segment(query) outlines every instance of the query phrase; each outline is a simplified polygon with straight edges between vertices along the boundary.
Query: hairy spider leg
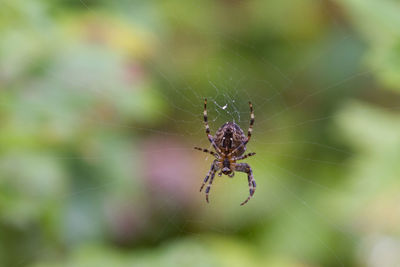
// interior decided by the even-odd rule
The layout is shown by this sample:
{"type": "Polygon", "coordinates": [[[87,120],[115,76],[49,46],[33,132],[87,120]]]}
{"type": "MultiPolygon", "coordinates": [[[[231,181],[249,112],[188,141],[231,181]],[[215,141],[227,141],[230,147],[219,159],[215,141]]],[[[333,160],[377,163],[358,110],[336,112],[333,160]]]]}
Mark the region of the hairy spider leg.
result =
{"type": "Polygon", "coordinates": [[[237,157],[234,157],[234,159],[235,161],[240,160],[242,160],[255,155],[256,153],[254,152],[250,152],[252,153],[248,153],[248,154],[237,157]]]}
{"type": "Polygon", "coordinates": [[[227,155],[228,156],[230,156],[234,154],[239,149],[243,146],[247,145],[251,137],[253,128],[254,122],[255,119],[253,106],[251,102],[249,100],[250,114],[250,124],[248,130],[248,135],[246,141],[242,142],[239,146],[227,155]]]}
{"type": "Polygon", "coordinates": [[[210,176],[210,175],[214,176],[216,171],[217,171],[216,168],[216,164],[217,160],[214,160],[214,161],[209,171],[202,184],[200,188],[200,193],[207,182],[210,176]]]}
{"type": "Polygon", "coordinates": [[[251,137],[254,123],[255,118],[254,113],[253,106],[251,102],[249,100],[250,114],[250,124],[248,130],[248,136],[246,141],[246,145],[248,143],[251,137]]]}
{"type": "Polygon", "coordinates": [[[204,116],[204,120],[206,131],[206,132],[208,139],[214,148],[218,153],[222,154],[222,152],[217,146],[214,141],[214,139],[212,135],[210,133],[210,129],[208,124],[207,107],[207,98],[205,98],[204,103],[204,110],[203,114],[204,116]]]}
{"type": "Polygon", "coordinates": [[[213,163],[214,169],[212,172],[210,169],[210,179],[205,191],[206,195],[206,200],[208,204],[209,202],[209,194],[213,180],[214,180],[215,174],[218,168],[216,161],[217,163],[216,159],[213,163]]]}
{"type": "Polygon", "coordinates": [[[253,196],[255,192],[256,187],[256,183],[254,179],[251,167],[246,163],[238,163],[240,164],[236,164],[235,169],[236,171],[243,172],[247,173],[248,177],[249,193],[250,191],[250,193],[247,199],[240,204],[241,205],[243,205],[247,203],[253,196]]]}
{"type": "Polygon", "coordinates": [[[205,153],[209,153],[210,154],[217,158],[219,158],[217,153],[214,152],[207,149],[198,147],[194,147],[194,149],[205,152],[205,153]]]}

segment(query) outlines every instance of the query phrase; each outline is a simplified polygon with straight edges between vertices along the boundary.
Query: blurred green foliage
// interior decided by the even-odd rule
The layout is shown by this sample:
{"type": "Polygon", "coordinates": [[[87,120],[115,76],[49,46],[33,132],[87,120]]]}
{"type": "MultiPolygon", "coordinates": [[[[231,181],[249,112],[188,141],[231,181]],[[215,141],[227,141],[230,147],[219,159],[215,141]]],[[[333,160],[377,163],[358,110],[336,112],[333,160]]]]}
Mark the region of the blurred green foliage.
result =
{"type": "Polygon", "coordinates": [[[282,266],[398,266],[400,259],[399,170],[400,152],[399,106],[400,70],[400,4],[395,1],[354,0],[344,1],[289,0],[279,1],[103,1],[99,0],[55,1],[3,0],[0,14],[0,266],[282,266]],[[211,157],[193,150],[193,146],[209,147],[202,123],[203,97],[208,97],[210,125],[213,131],[225,121],[234,120],[246,130],[249,115],[247,101],[253,101],[256,115],[255,133],[247,148],[258,155],[245,161],[252,166],[257,184],[256,196],[244,207],[239,206],[248,191],[245,175],[238,172],[234,179],[216,178],[210,194],[211,202],[208,206],[198,189],[211,164],[211,157]]]}

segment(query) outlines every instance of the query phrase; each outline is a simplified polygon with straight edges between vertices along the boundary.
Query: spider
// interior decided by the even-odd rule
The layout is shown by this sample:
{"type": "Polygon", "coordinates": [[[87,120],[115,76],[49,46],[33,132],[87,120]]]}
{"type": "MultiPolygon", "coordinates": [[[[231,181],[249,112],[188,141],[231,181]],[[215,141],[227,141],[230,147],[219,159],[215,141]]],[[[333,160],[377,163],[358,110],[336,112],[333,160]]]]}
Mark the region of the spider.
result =
{"type": "Polygon", "coordinates": [[[249,189],[250,193],[247,199],[239,205],[243,205],[247,203],[254,194],[256,187],[256,183],[254,179],[251,167],[246,163],[236,163],[236,161],[251,157],[257,153],[252,153],[244,154],[246,149],[246,145],[249,141],[251,137],[254,121],[254,113],[252,103],[249,101],[250,113],[250,125],[248,131],[247,138],[244,134],[243,130],[234,122],[227,122],[220,127],[214,137],[210,133],[210,129],[208,124],[207,109],[207,98],[204,101],[204,121],[207,137],[216,152],[206,149],[198,147],[193,147],[196,149],[211,154],[216,158],[213,162],[210,169],[203,182],[200,188],[200,192],[202,191],[206,183],[208,182],[205,192],[207,204],[209,201],[209,194],[214,177],[216,172],[219,170],[218,176],[226,175],[231,178],[233,177],[235,171],[247,173],[249,189]]]}

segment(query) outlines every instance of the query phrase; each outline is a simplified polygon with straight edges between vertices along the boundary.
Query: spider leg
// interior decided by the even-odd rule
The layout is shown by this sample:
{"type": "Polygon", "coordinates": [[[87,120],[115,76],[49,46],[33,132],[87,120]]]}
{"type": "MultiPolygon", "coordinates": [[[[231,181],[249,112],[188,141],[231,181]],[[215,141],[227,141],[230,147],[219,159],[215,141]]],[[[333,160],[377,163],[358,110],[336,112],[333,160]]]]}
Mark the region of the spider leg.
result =
{"type": "Polygon", "coordinates": [[[240,204],[241,205],[243,205],[247,203],[253,196],[255,192],[256,187],[256,183],[254,179],[251,167],[246,163],[238,163],[240,164],[236,164],[235,169],[236,171],[243,172],[247,173],[248,177],[249,193],[250,191],[250,193],[247,199],[240,204]]]}
{"type": "Polygon", "coordinates": [[[211,171],[210,169],[210,179],[205,191],[206,195],[206,200],[208,204],[209,202],[209,194],[213,180],[214,180],[215,174],[217,170],[216,159],[213,164],[214,167],[212,167],[213,170],[211,171]]]}
{"type": "Polygon", "coordinates": [[[240,160],[242,160],[255,155],[257,153],[251,152],[253,153],[248,153],[248,154],[237,157],[234,158],[235,161],[240,160]]]}
{"type": "Polygon", "coordinates": [[[250,124],[248,130],[248,135],[247,139],[245,143],[247,144],[249,141],[251,137],[254,123],[255,118],[254,113],[253,106],[251,102],[249,100],[250,114],[250,124]]]}
{"type": "Polygon", "coordinates": [[[204,117],[204,121],[206,130],[207,137],[210,142],[214,148],[218,153],[222,153],[220,149],[217,146],[214,141],[214,139],[212,135],[210,133],[210,129],[208,124],[207,107],[207,98],[205,98],[204,101],[204,109],[203,113],[204,117]]]}
{"type": "Polygon", "coordinates": [[[215,162],[216,162],[215,160],[212,164],[210,169],[202,184],[200,188],[200,192],[201,192],[203,188],[209,179],[210,175],[213,176],[215,175],[216,170],[216,166],[215,162]]]}
{"type": "Polygon", "coordinates": [[[194,149],[205,152],[206,153],[208,153],[216,157],[217,158],[218,158],[218,154],[214,152],[207,149],[198,147],[194,147],[194,149]]]}

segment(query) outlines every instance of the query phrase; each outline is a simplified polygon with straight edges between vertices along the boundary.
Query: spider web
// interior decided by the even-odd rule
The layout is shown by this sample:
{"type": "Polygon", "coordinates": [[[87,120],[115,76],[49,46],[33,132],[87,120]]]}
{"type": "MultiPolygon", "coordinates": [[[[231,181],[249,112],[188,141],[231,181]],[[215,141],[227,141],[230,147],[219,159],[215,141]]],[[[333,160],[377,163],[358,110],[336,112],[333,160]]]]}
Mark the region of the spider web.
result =
{"type": "MultiPolygon", "coordinates": [[[[265,214],[272,219],[283,214],[298,227],[328,251],[340,266],[345,266],[341,253],[329,246],[309,222],[316,221],[353,244],[356,238],[329,213],[329,203],[316,203],[314,198],[308,195],[308,188],[314,188],[326,195],[326,199],[337,193],[335,187],[314,176],[312,169],[334,170],[346,166],[346,160],[354,154],[338,145],[328,135],[323,137],[304,136],[311,127],[325,127],[335,119],[335,113],[315,114],[306,110],[311,105],[318,105],[336,89],[366,79],[371,72],[361,71],[345,73],[311,89],[304,89],[297,95],[297,85],[307,74],[308,67],[321,63],[330,53],[341,49],[339,41],[339,47],[313,54],[295,68],[294,74],[280,68],[278,63],[259,57],[255,65],[265,67],[259,71],[269,77],[273,76],[275,80],[246,77],[234,62],[247,61],[246,67],[253,64],[239,49],[228,48],[219,43],[215,44],[231,56],[232,61],[219,63],[216,70],[213,58],[204,58],[206,72],[199,73],[199,84],[183,84],[185,80],[152,62],[148,62],[151,69],[158,74],[162,88],[157,92],[170,113],[154,111],[164,122],[161,127],[137,126],[118,121],[112,124],[97,114],[87,119],[92,123],[104,125],[106,129],[121,129],[140,133],[139,139],[145,140],[146,147],[134,147],[144,150],[140,153],[117,155],[102,154],[83,156],[50,156],[69,163],[74,160],[94,161],[102,159],[110,163],[122,160],[126,165],[143,156],[148,160],[161,160],[173,164],[175,160],[183,160],[189,155],[197,160],[187,161],[195,172],[185,172],[185,179],[194,180],[175,190],[186,190],[183,195],[163,194],[157,199],[160,189],[175,187],[180,180],[164,180],[160,187],[147,188],[149,207],[164,220],[164,225],[157,228],[158,232],[150,235],[150,241],[156,243],[167,238],[172,228],[177,233],[201,239],[204,233],[235,234],[244,226],[265,225],[265,214]],[[234,179],[216,178],[211,189],[209,206],[205,204],[203,193],[198,193],[198,189],[211,163],[211,156],[191,150],[194,145],[212,149],[206,137],[202,117],[204,97],[208,98],[208,114],[211,131],[215,132],[225,121],[235,121],[246,132],[250,119],[248,101],[252,101],[256,118],[252,138],[246,150],[258,154],[247,161],[252,166],[257,185],[256,195],[248,202],[255,208],[246,209],[238,205],[247,197],[248,191],[245,174],[236,173],[234,179]],[[197,196],[191,199],[202,209],[198,212],[186,214],[190,209],[177,204],[188,196],[184,194],[197,196]],[[239,224],[229,227],[228,219],[243,217],[239,224]],[[211,219],[219,214],[223,208],[226,216],[217,222],[211,219]],[[317,157],[321,152],[330,155],[327,159],[317,157]],[[151,201],[152,195],[157,200],[151,201]]],[[[126,188],[120,189],[124,194],[123,201],[129,201],[129,195],[144,197],[139,192],[144,189],[137,183],[125,180],[125,172],[108,179],[92,180],[60,196],[57,201],[78,201],[84,206],[85,196],[101,195],[116,187],[139,186],[139,189],[126,188]]],[[[55,83],[68,84],[75,88],[89,88],[91,94],[104,98],[119,98],[118,94],[98,88],[98,84],[91,78],[90,69],[86,74],[89,78],[86,83],[59,76],[62,70],[45,67],[44,71],[55,78],[55,83]]],[[[250,44],[244,44],[232,37],[224,35],[222,39],[228,39],[238,47],[256,53],[257,49],[250,44]]],[[[101,17],[99,13],[80,0],[81,4],[91,13],[101,17]]],[[[46,251],[35,251],[34,259],[48,255],[46,251]]],[[[246,233],[252,238],[261,232],[249,229],[246,233]]],[[[60,119],[68,122],[69,114],[56,114],[60,119]]],[[[169,55],[166,47],[167,58],[172,64],[176,61],[174,55],[169,55]]],[[[90,221],[90,216],[78,222],[68,222],[74,225],[90,221]]],[[[136,204],[126,203],[126,210],[137,208],[136,204]]],[[[26,265],[30,258],[22,258],[18,266],[26,265]]],[[[139,210],[137,217],[147,218],[144,210],[139,210]]],[[[213,32],[203,33],[221,37],[221,33],[213,32]]],[[[343,40],[350,38],[348,32],[343,32],[343,40]]],[[[44,96],[59,92],[43,91],[44,96]]],[[[110,140],[111,145],[125,145],[110,140]]],[[[92,105],[89,99],[81,105],[92,105]]],[[[178,170],[172,170],[172,176],[179,174],[178,170]]],[[[298,251],[295,244],[289,251],[298,251]]],[[[170,171],[167,165],[162,172],[170,171]]],[[[162,175],[156,171],[153,175],[162,175]]],[[[66,240],[72,244],[75,240],[66,240]]],[[[37,109],[44,108],[38,104],[37,109]]]]}

